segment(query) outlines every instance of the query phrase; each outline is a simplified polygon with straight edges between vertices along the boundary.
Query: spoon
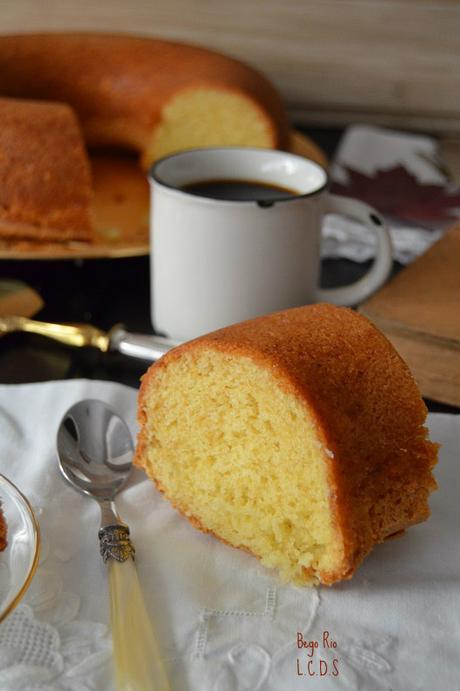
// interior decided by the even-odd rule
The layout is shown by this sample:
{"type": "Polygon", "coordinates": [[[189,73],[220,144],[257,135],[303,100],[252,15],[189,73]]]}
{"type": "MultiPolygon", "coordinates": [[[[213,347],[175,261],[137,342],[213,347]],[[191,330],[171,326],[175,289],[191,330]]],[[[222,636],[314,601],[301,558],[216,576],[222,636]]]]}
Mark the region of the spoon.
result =
{"type": "Polygon", "coordinates": [[[101,401],[88,399],[77,403],[66,412],[59,426],[57,437],[57,446],[60,469],[66,480],[77,490],[92,497],[99,503],[101,510],[101,527],[99,531],[100,551],[104,562],[108,565],[109,577],[110,605],[116,682],[119,691],[169,691],[169,686],[153,630],[146,611],[134,561],[134,548],[130,542],[128,526],[123,523],[117,513],[113,499],[127,481],[132,468],[133,441],[126,423],[107,405],[101,401]]]}

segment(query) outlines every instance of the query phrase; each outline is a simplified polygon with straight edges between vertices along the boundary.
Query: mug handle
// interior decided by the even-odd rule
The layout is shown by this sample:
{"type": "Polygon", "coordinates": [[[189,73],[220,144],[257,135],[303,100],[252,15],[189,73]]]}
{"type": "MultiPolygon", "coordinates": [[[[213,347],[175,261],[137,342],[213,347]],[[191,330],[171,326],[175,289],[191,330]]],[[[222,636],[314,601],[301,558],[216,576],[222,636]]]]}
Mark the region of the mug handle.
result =
{"type": "Polygon", "coordinates": [[[377,240],[376,256],[368,272],[359,280],[346,286],[329,289],[317,289],[317,301],[326,302],[338,305],[355,305],[366,299],[384,283],[392,271],[392,245],[389,231],[384,221],[379,213],[369,205],[351,198],[333,195],[328,195],[325,213],[335,213],[350,217],[364,224],[369,229],[376,234],[377,240]]]}

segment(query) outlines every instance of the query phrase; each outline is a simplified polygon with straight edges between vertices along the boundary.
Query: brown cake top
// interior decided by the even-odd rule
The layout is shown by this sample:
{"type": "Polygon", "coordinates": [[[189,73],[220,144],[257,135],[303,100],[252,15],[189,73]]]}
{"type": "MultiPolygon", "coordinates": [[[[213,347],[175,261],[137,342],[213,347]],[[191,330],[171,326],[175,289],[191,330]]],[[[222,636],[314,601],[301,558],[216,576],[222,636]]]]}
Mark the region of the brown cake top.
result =
{"type": "Polygon", "coordinates": [[[92,196],[90,167],[78,121],[72,109],[65,104],[0,98],[0,237],[27,238],[38,240],[91,240],[90,204],[92,196]]]}

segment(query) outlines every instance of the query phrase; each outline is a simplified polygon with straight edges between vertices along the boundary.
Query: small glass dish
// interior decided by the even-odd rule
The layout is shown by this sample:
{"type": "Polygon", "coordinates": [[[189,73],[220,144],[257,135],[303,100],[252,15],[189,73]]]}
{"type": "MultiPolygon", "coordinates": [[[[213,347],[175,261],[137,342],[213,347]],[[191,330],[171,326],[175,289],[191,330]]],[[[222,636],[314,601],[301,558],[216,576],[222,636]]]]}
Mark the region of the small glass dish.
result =
{"type": "Polygon", "coordinates": [[[0,623],[10,613],[23,597],[33,577],[39,561],[40,536],[38,523],[28,500],[7,477],[0,474],[0,502],[3,515],[7,525],[7,546],[0,554],[0,623]]]}

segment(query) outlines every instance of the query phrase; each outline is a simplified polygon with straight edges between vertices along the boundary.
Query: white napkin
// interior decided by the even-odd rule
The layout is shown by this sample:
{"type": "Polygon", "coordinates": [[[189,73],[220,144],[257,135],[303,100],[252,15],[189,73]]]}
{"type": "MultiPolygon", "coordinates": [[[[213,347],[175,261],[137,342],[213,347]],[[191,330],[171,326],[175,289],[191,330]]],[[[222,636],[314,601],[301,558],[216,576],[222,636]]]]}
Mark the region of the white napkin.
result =
{"type": "MultiPolygon", "coordinates": [[[[447,184],[447,180],[435,165],[438,158],[438,145],[435,139],[425,136],[406,133],[365,125],[354,125],[347,128],[340,142],[331,170],[332,179],[341,183],[347,182],[346,166],[367,175],[372,175],[378,170],[387,170],[399,165],[403,166],[423,184],[447,184]]],[[[322,256],[326,258],[336,258],[341,257],[361,262],[374,257],[376,244],[374,236],[362,225],[340,216],[333,215],[326,217],[323,229],[322,256]]],[[[428,229],[387,219],[393,244],[394,258],[403,264],[407,264],[428,249],[441,235],[443,229],[428,229]]]]}
{"type": "MultiPolygon", "coordinates": [[[[294,691],[307,688],[322,691],[349,689],[407,691],[431,690],[458,691],[460,632],[459,616],[460,588],[458,529],[460,516],[458,451],[460,432],[460,416],[430,415],[429,422],[432,438],[443,443],[437,475],[440,487],[431,499],[431,520],[410,530],[402,537],[378,546],[351,580],[330,588],[301,588],[280,584],[274,574],[261,566],[256,559],[199,532],[171,508],[139,470],[135,472],[129,486],[117,500],[119,511],[131,528],[136,548],[137,563],[149,612],[154,620],[174,691],[294,691]],[[319,641],[312,657],[297,648],[297,632],[307,641],[319,641]],[[323,647],[323,635],[336,642],[336,647],[323,647]]],[[[44,547],[40,565],[26,598],[0,626],[0,688],[4,691],[112,691],[111,654],[105,569],[98,553],[99,510],[95,503],[66,486],[56,469],[55,434],[62,415],[76,400],[93,396],[109,402],[124,416],[135,434],[136,390],[105,382],[78,380],[72,381],[0,387],[0,469],[28,495],[39,515],[44,547]]]]}

